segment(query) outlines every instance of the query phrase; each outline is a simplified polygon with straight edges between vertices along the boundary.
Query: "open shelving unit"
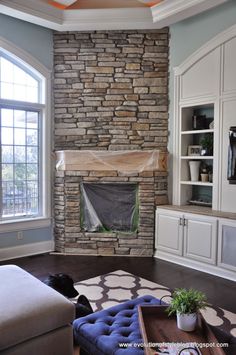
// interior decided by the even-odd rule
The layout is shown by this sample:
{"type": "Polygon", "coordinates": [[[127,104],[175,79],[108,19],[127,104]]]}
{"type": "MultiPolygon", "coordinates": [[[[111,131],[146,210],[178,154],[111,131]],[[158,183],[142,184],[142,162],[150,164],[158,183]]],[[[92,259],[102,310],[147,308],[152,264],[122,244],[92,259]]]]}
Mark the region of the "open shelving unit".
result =
{"type": "Polygon", "coordinates": [[[210,155],[201,155],[204,153],[201,144],[201,140],[207,135],[213,135],[213,143],[214,141],[214,128],[212,128],[214,117],[214,104],[203,104],[205,105],[190,106],[181,108],[179,140],[180,147],[179,166],[180,170],[179,179],[180,205],[193,204],[197,205],[199,200],[199,206],[212,206],[212,195],[213,183],[209,174],[209,181],[201,181],[200,171],[204,167],[208,169],[212,172],[213,171],[214,157],[213,151],[210,155]],[[190,161],[200,161],[199,179],[196,182],[191,180],[189,164],[190,161]],[[196,117],[197,119],[197,127],[196,124],[196,117]],[[192,148],[193,153],[190,152],[192,148]]]}

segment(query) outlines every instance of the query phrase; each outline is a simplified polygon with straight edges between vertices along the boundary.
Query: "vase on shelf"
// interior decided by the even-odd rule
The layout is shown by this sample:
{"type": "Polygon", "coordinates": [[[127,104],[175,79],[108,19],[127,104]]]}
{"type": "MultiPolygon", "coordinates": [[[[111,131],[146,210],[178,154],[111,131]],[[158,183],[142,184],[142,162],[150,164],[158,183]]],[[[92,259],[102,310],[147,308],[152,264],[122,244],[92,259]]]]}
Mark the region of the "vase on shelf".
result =
{"type": "Polygon", "coordinates": [[[209,177],[208,173],[202,173],[200,174],[201,178],[201,181],[204,182],[208,182],[209,181],[209,177]]]}
{"type": "Polygon", "coordinates": [[[201,161],[197,161],[197,160],[195,161],[189,161],[190,173],[190,177],[191,181],[199,181],[199,173],[201,161]]]}

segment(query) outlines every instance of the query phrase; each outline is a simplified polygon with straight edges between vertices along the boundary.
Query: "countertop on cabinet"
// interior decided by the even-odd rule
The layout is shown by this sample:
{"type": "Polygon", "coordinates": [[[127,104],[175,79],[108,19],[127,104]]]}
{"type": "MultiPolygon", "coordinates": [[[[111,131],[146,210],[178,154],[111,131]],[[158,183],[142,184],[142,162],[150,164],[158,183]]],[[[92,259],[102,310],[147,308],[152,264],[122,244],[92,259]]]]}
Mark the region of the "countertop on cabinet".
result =
{"type": "Polygon", "coordinates": [[[236,213],[226,212],[219,211],[215,210],[210,209],[212,208],[207,207],[192,205],[181,205],[183,206],[175,205],[159,205],[161,206],[157,206],[157,208],[172,210],[181,212],[185,213],[189,213],[205,215],[219,218],[223,218],[236,220],[236,213]]]}

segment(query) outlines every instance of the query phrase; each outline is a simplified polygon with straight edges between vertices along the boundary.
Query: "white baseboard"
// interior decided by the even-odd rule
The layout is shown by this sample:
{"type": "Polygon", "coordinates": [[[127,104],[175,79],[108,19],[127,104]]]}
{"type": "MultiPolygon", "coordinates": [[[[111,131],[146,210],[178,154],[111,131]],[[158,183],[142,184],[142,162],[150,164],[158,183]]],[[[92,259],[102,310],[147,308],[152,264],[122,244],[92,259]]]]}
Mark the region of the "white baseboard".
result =
{"type": "Polygon", "coordinates": [[[8,248],[4,248],[0,249],[0,261],[18,258],[33,255],[49,252],[54,251],[54,241],[50,240],[52,241],[46,241],[21,245],[8,248]]]}
{"type": "Polygon", "coordinates": [[[211,274],[220,277],[233,281],[236,281],[236,273],[232,271],[221,268],[217,266],[199,262],[194,260],[192,260],[179,256],[168,253],[159,250],[155,252],[154,257],[186,267],[192,268],[192,269],[211,274]]]}

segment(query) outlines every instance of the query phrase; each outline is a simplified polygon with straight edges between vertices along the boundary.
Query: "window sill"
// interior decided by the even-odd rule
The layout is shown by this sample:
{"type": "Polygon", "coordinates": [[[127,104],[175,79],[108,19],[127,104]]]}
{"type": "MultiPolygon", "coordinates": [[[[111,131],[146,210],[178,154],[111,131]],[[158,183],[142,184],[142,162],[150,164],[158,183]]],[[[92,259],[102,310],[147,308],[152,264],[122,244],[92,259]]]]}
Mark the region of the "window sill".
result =
{"type": "Polygon", "coordinates": [[[35,229],[40,228],[47,227],[51,226],[51,218],[42,217],[40,218],[32,218],[21,220],[1,221],[0,224],[1,233],[12,232],[22,230],[35,229]]]}

